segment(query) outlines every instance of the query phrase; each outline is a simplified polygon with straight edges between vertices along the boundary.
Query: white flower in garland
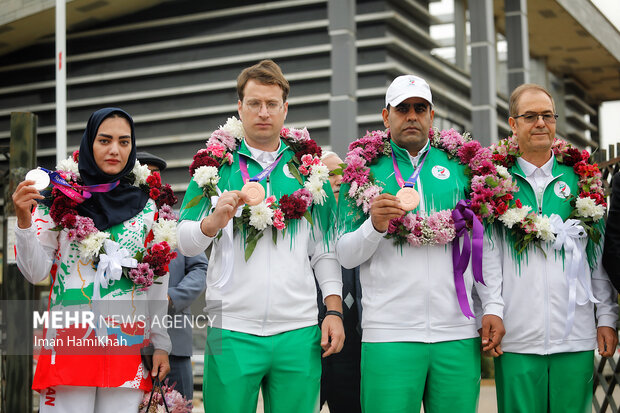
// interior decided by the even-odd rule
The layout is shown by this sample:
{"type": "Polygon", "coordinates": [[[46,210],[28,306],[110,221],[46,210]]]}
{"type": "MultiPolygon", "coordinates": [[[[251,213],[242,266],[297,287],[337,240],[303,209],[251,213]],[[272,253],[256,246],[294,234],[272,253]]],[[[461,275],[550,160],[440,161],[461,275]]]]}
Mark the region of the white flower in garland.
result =
{"type": "Polygon", "coordinates": [[[87,236],[79,245],[79,249],[81,256],[88,260],[98,255],[100,250],[104,243],[104,241],[110,237],[110,234],[102,231],[98,231],[87,236]]]}
{"type": "Polygon", "coordinates": [[[195,182],[202,188],[208,185],[217,185],[220,179],[217,168],[212,166],[201,166],[195,170],[194,177],[195,182]]]}
{"type": "Polygon", "coordinates": [[[322,205],[327,196],[326,192],[323,188],[324,180],[321,180],[317,175],[312,174],[306,182],[305,181],[304,187],[309,190],[313,197],[313,201],[315,204],[322,205]]]}
{"type": "Polygon", "coordinates": [[[587,197],[580,197],[576,199],[575,206],[579,215],[585,217],[591,217],[595,222],[603,217],[605,210],[601,205],[597,205],[595,200],[591,198],[587,197]]]}
{"type": "Polygon", "coordinates": [[[496,170],[498,175],[503,178],[506,179],[512,179],[510,173],[507,168],[501,165],[495,165],[496,170]]]}
{"type": "Polygon", "coordinates": [[[168,243],[171,249],[176,249],[177,246],[176,227],[177,222],[172,220],[160,219],[154,223],[152,228],[154,237],[154,243],[159,243],[165,241],[168,243]]]}
{"type": "Polygon", "coordinates": [[[536,236],[541,239],[545,241],[555,241],[555,235],[553,231],[550,219],[546,216],[536,215],[533,220],[534,225],[536,230],[536,236]]]}
{"type": "Polygon", "coordinates": [[[233,117],[227,119],[227,123],[219,128],[229,133],[238,140],[242,140],[245,135],[245,131],[242,122],[233,116],[233,117]]]}
{"type": "Polygon", "coordinates": [[[147,178],[151,173],[147,165],[143,165],[136,161],[135,165],[132,171],[133,174],[135,178],[134,186],[138,186],[147,184],[146,180],[147,178]]]}
{"type": "Polygon", "coordinates": [[[314,178],[324,183],[326,181],[329,179],[329,169],[322,163],[318,165],[314,165],[311,170],[310,180],[314,178]]]}
{"type": "Polygon", "coordinates": [[[56,170],[71,172],[79,176],[79,170],[78,163],[73,160],[71,156],[68,158],[60,161],[58,165],[56,165],[56,170]]]}
{"type": "Polygon", "coordinates": [[[274,213],[272,209],[267,206],[265,202],[261,202],[260,204],[250,207],[250,217],[249,224],[258,230],[261,231],[273,224],[272,218],[274,213]]]}
{"type": "Polygon", "coordinates": [[[519,208],[510,208],[503,214],[498,218],[506,227],[511,228],[516,224],[522,222],[526,217],[531,210],[531,207],[526,205],[519,208]]]}

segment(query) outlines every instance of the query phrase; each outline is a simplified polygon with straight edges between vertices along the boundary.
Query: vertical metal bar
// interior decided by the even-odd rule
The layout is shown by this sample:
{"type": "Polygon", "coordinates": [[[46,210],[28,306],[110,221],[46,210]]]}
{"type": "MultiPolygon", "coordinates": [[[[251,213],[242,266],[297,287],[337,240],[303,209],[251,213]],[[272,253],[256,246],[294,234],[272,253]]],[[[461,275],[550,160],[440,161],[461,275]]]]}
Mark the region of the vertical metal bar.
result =
{"type": "MultiPolygon", "coordinates": [[[[11,196],[19,182],[23,180],[26,172],[36,166],[36,138],[37,116],[31,113],[11,113],[10,165],[9,183],[5,187],[4,202],[5,206],[3,244],[4,250],[2,290],[2,299],[5,304],[9,300],[34,300],[34,286],[26,281],[19,271],[14,259],[14,249],[9,243],[8,233],[14,229],[15,221],[15,212],[11,196]]],[[[25,317],[26,322],[10,317],[6,317],[3,321],[6,328],[6,337],[3,343],[3,349],[14,355],[3,355],[6,366],[6,408],[5,412],[32,412],[32,392],[31,388],[33,364],[32,353],[32,341],[22,339],[26,337],[32,338],[32,317],[25,317]],[[18,353],[10,350],[19,349],[18,353]]]]}

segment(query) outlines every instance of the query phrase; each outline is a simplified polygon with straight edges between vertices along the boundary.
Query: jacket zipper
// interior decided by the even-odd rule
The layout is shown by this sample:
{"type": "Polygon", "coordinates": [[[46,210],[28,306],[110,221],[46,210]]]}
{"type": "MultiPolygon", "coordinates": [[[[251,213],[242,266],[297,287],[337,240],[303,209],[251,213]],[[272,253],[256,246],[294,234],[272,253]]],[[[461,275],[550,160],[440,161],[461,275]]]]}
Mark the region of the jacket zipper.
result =
{"type": "Polygon", "coordinates": [[[539,203],[538,197],[536,192],[526,177],[518,173],[514,174],[522,178],[528,185],[534,194],[536,200],[538,212],[539,215],[542,215],[544,195],[549,185],[555,181],[557,179],[563,175],[563,173],[552,177],[554,178],[549,181],[548,181],[542,189],[542,196],[539,203]]]}
{"type": "MultiPolygon", "coordinates": [[[[550,320],[549,296],[548,289],[549,291],[548,280],[548,273],[545,259],[544,274],[544,294],[545,314],[544,318],[545,326],[545,333],[544,342],[545,354],[549,353],[548,352],[550,339],[550,320]]],[[[533,188],[527,179],[523,176],[517,173],[514,173],[523,179],[533,191],[536,199],[538,210],[539,215],[542,215],[544,195],[546,191],[548,186],[557,179],[564,174],[559,174],[545,184],[542,191],[542,196],[539,203],[537,195],[533,188]]]]}
{"type": "MultiPolygon", "coordinates": [[[[267,271],[267,293],[265,301],[265,307],[263,321],[261,328],[265,335],[265,325],[266,325],[269,312],[270,294],[270,277],[271,273],[270,268],[270,258],[272,254],[268,254],[267,271]]],[[[268,175],[266,178],[267,193],[266,195],[267,197],[271,196],[270,178],[268,175]]],[[[271,253],[271,243],[268,243],[270,252],[271,253]]]]}

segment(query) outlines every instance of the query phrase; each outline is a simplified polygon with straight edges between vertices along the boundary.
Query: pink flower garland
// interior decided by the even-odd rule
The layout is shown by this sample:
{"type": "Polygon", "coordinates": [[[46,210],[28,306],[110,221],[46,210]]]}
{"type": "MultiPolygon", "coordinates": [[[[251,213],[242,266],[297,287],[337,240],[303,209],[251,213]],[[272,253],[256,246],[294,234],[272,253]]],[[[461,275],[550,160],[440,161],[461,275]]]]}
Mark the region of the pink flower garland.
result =
{"type": "MultiPolygon", "coordinates": [[[[584,211],[577,206],[577,198],[590,199],[595,213],[602,215],[606,207],[605,196],[601,180],[602,176],[597,164],[589,164],[590,153],[585,150],[581,151],[565,141],[556,137],[551,148],[558,163],[573,167],[574,172],[579,176],[578,184],[579,192],[578,197],[572,196],[571,205],[575,208],[569,217],[582,221],[590,237],[597,243],[600,238],[600,231],[591,225],[595,222],[593,216],[584,211]]],[[[497,219],[501,220],[507,228],[512,229],[518,251],[522,251],[530,243],[543,238],[539,232],[539,218],[536,213],[522,210],[523,206],[519,200],[511,202],[511,196],[498,208],[490,208],[483,216],[489,223],[497,219]]],[[[517,138],[513,135],[492,145],[489,150],[495,168],[509,168],[513,166],[520,154],[517,138]]],[[[478,182],[486,177],[473,176],[472,185],[474,181],[478,182]]],[[[516,182],[512,182],[513,192],[518,190],[516,182]]]]}
{"type": "MultiPolygon", "coordinates": [[[[472,193],[472,209],[480,217],[497,207],[501,208],[502,197],[507,196],[512,189],[510,182],[498,176],[492,161],[490,152],[467,134],[463,136],[453,129],[440,131],[436,130],[429,130],[429,138],[432,146],[446,152],[450,158],[458,158],[459,162],[469,166],[470,171],[483,175],[484,179],[477,181],[472,193]]],[[[350,144],[349,151],[345,160],[346,166],[343,171],[343,182],[351,184],[348,195],[365,214],[369,213],[372,202],[384,189],[380,186],[376,185],[369,166],[381,156],[391,156],[390,136],[388,131],[370,131],[362,138],[350,144]]],[[[456,235],[455,229],[450,210],[443,210],[426,217],[419,214],[408,213],[401,217],[390,221],[386,238],[392,238],[397,245],[407,243],[415,247],[425,245],[444,245],[450,243],[456,235]]]]}
{"type": "MultiPolygon", "coordinates": [[[[99,232],[91,218],[79,215],[77,211],[77,203],[72,200],[57,189],[53,189],[51,193],[52,202],[49,213],[59,230],[67,229],[67,239],[71,242],[82,242],[89,236],[99,232]]],[[[147,290],[154,280],[168,272],[168,264],[176,257],[176,253],[171,251],[167,242],[164,241],[153,245],[146,250],[146,255],[138,253],[138,261],[142,261],[137,267],[123,272],[128,278],[142,291],[147,290]]],[[[160,218],[173,221],[177,220],[171,206],[163,202],[177,203],[177,199],[168,185],[162,185],[161,178],[159,172],[153,172],[146,179],[146,185],[142,185],[140,189],[149,194],[150,198],[154,200],[159,209],[158,214],[160,218]]],[[[80,185],[76,175],[66,171],[59,171],[62,177],[71,185],[80,185]]],[[[155,238],[151,229],[145,241],[145,246],[155,238]]],[[[79,158],[79,151],[75,151],[72,155],[72,160],[77,163],[79,158]]]]}
{"type": "MultiPolygon", "coordinates": [[[[202,149],[197,152],[190,167],[190,176],[198,168],[202,166],[214,166],[219,168],[225,164],[232,164],[233,160],[232,152],[238,148],[242,137],[236,137],[225,127],[221,127],[212,133],[206,144],[206,149],[202,149]]],[[[282,127],[280,137],[295,151],[296,156],[293,160],[295,169],[302,175],[308,177],[312,174],[312,167],[323,165],[320,159],[321,149],[311,138],[306,128],[298,129],[282,127]]],[[[273,210],[272,222],[274,227],[281,231],[285,229],[289,221],[295,219],[301,219],[312,205],[313,197],[309,190],[302,188],[289,195],[283,195],[277,202],[273,196],[266,200],[267,206],[273,210]]],[[[205,193],[216,193],[214,188],[205,188],[205,193]]],[[[249,226],[249,219],[245,220],[244,224],[249,226]]]]}

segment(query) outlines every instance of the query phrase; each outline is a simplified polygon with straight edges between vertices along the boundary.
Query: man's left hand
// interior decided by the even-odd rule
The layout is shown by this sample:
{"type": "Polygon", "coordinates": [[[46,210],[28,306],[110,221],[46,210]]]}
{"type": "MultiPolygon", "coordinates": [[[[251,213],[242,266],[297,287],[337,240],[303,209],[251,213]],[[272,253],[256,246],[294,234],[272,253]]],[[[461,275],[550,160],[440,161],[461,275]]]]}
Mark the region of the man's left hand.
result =
{"type": "Polygon", "coordinates": [[[323,348],[324,352],[322,356],[324,358],[341,351],[344,344],[345,336],[343,324],[342,320],[337,315],[327,315],[323,321],[321,327],[322,334],[321,341],[321,347],[323,348]]]}
{"type": "Polygon", "coordinates": [[[606,357],[611,357],[615,353],[618,342],[618,336],[616,330],[610,327],[602,326],[597,328],[598,351],[601,356],[606,357]]]}
{"type": "Polygon", "coordinates": [[[505,330],[502,319],[496,315],[488,314],[483,316],[482,321],[482,327],[479,331],[481,338],[483,352],[487,352],[490,350],[496,349],[496,351],[489,354],[498,355],[504,354],[499,346],[503,337],[505,334],[505,330]]]}

